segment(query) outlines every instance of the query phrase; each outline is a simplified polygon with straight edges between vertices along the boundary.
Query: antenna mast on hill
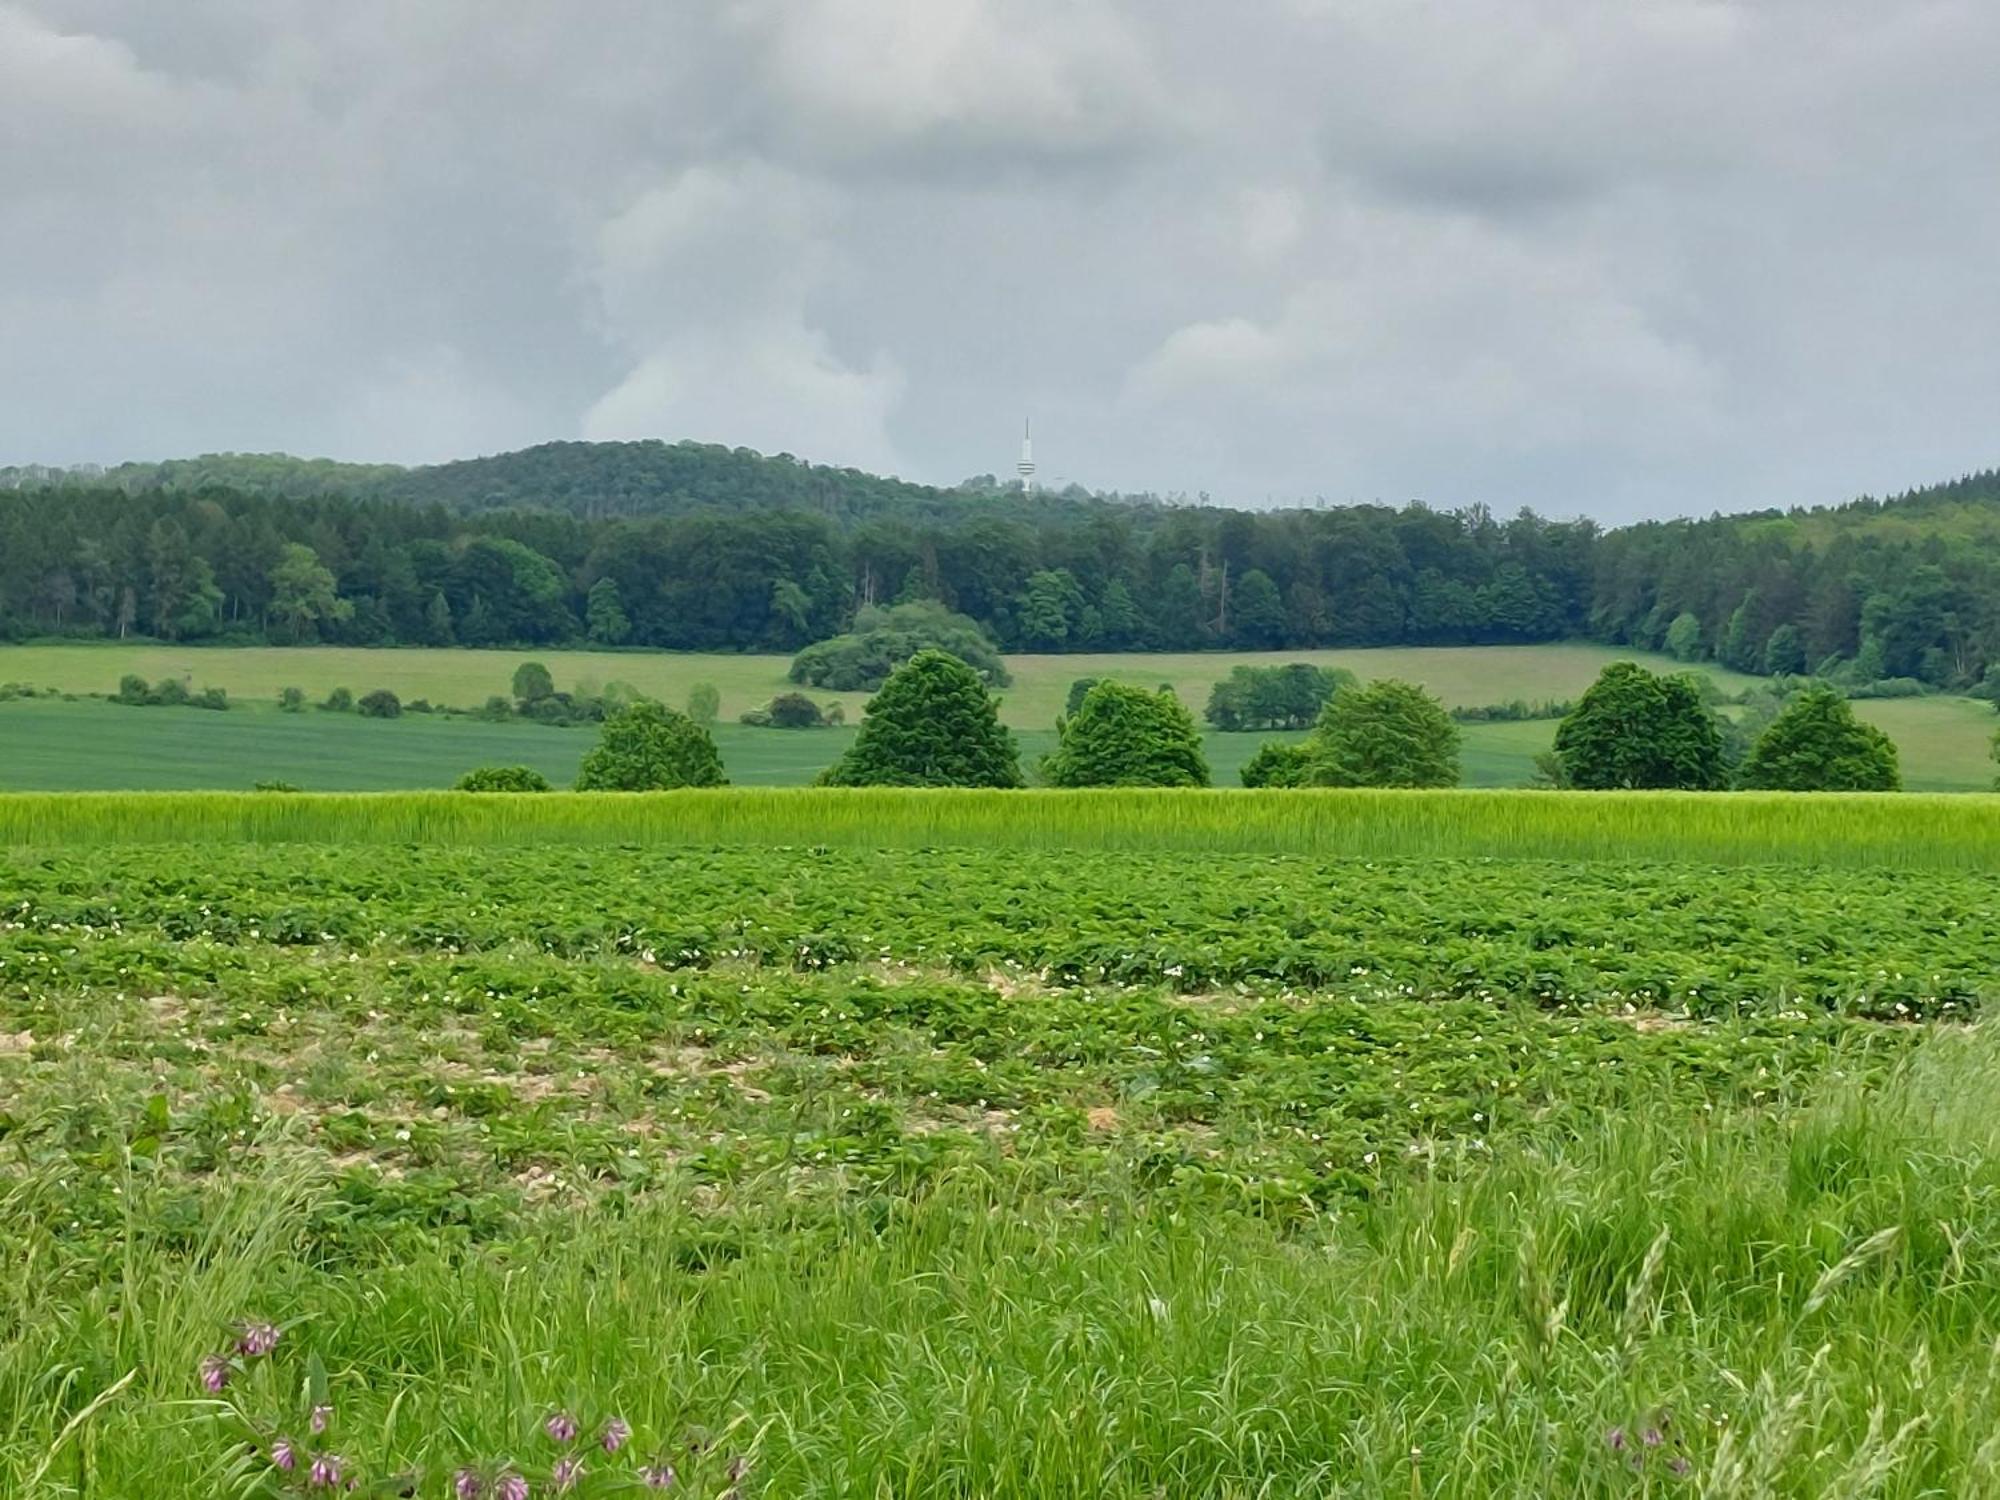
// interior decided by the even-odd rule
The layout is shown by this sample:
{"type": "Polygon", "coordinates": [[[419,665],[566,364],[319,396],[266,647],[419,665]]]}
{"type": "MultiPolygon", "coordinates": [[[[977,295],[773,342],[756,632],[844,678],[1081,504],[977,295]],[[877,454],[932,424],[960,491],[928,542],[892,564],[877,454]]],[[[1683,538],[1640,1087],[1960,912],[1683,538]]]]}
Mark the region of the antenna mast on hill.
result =
{"type": "Polygon", "coordinates": [[[1036,465],[1033,457],[1030,425],[1029,420],[1024,418],[1024,432],[1020,458],[1017,467],[1023,493],[1031,493],[1035,487],[1034,478],[1036,471],[1036,465]]]}

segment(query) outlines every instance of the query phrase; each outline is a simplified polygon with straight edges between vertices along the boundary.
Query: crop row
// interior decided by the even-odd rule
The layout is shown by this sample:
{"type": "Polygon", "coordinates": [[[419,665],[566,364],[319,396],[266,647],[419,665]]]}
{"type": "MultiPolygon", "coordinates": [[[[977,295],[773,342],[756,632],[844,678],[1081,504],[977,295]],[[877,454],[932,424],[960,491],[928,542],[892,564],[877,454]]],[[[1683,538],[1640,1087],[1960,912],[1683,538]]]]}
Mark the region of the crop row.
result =
{"type": "Polygon", "coordinates": [[[1845,794],[1731,794],[1329,790],[1311,791],[1122,790],[997,792],[905,789],[728,788],[655,794],[376,794],[112,793],[0,795],[0,845],[66,845],[171,841],[495,845],[775,846],[905,848],[1101,849],[1184,854],[1263,853],[1355,857],[1491,857],[1990,870],[2000,864],[2000,797],[1845,794]]]}
{"type": "Polygon", "coordinates": [[[1157,984],[1188,993],[1237,984],[1369,998],[1520,1000],[1543,1006],[1635,1007],[1702,1016],[1801,1007],[1893,1020],[1972,1013],[2000,988],[2000,882],[1967,872],[1430,860],[1357,861],[1238,855],[1194,860],[1125,854],[986,851],[463,849],[171,845],[8,855],[0,866],[0,917],[18,957],[36,942],[52,953],[87,933],[329,949],[617,957],[645,968],[692,971],[736,961],[801,972],[887,962],[955,976],[999,973],[1044,985],[1157,984]]]}

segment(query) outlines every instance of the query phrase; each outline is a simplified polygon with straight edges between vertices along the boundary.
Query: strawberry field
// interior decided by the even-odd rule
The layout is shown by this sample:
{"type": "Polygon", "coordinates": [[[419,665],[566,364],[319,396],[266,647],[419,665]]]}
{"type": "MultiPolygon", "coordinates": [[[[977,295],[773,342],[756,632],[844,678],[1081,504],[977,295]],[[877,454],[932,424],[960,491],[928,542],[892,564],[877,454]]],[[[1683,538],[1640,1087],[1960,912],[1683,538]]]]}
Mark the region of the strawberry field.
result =
{"type": "Polygon", "coordinates": [[[0,855],[0,1493],[259,1495],[379,1483],[383,1493],[621,1492],[674,1485],[705,1494],[1735,1495],[1992,1493],[2000,1412],[2000,1171],[1988,1165],[2000,1084],[1978,1017],[2000,986],[2000,882],[1978,870],[1035,850],[107,843],[0,855]],[[273,1458],[333,1458],[339,1480],[273,1458]],[[339,1423],[308,1433],[301,1400],[339,1423]]]}

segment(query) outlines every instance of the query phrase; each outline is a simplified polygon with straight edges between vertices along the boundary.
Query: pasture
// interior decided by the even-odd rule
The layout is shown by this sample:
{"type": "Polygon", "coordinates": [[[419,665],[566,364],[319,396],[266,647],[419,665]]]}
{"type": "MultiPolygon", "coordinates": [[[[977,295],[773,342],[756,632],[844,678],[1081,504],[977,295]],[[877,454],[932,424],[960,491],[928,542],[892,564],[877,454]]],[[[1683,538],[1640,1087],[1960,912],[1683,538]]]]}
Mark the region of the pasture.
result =
{"type": "MultiPolygon", "coordinates": [[[[228,713],[129,709],[96,702],[0,701],[0,790],[242,789],[270,779],[326,791],[444,787],[476,764],[528,764],[565,786],[593,735],[587,730],[410,715],[391,723],[323,713],[280,715],[273,706],[279,687],[300,685],[315,701],[336,686],[389,687],[405,698],[470,707],[507,688],[513,669],[529,655],[515,652],[66,645],[0,647],[0,678],[81,693],[107,693],[127,671],[150,679],[183,674],[194,686],[222,686],[237,703],[228,713]]],[[[1227,655],[1024,656],[1009,659],[1016,685],[1002,694],[1002,718],[1015,728],[1028,765],[1054,745],[1053,725],[1071,681],[1081,676],[1110,676],[1142,685],[1169,682],[1198,713],[1212,684],[1236,664],[1303,659],[1346,666],[1361,676],[1403,676],[1423,682],[1450,704],[1559,700],[1579,694],[1605,662],[1633,655],[1585,645],[1227,655]]],[[[749,786],[804,785],[846,748],[867,695],[813,694],[846,705],[849,728],[808,732],[757,730],[734,723],[735,715],[785,689],[785,657],[548,651],[540,654],[563,689],[623,679],[678,704],[695,681],[715,681],[723,694],[723,720],[714,730],[730,779],[749,786]]],[[[1907,788],[1920,791],[1985,791],[1995,782],[1989,744],[1997,722],[1990,706],[1967,698],[1862,701],[1856,711],[1898,741],[1907,788]]],[[[1546,720],[1463,725],[1463,782],[1470,787],[1520,787],[1533,779],[1535,755],[1551,747],[1555,724],[1546,720]]],[[[1264,740],[1289,735],[1205,733],[1204,746],[1217,786],[1234,786],[1241,766],[1264,740]]],[[[1709,668],[1730,689],[1749,680],[1709,668]]]]}
{"type": "MultiPolygon", "coordinates": [[[[696,846],[619,814],[703,799],[4,798],[0,819],[0,1492],[29,1496],[270,1494],[279,1446],[385,1492],[444,1497],[468,1469],[489,1497],[508,1475],[554,1490],[560,1463],[583,1460],[582,1495],[625,1493],[669,1466],[698,1495],[1550,1497],[1995,1494],[2000,1413],[2000,1063],[1978,1018],[2000,973],[1992,861],[1910,863],[1950,844],[1940,798],[1794,799],[1790,823],[1854,862],[1725,846],[1722,822],[1684,828],[1679,859],[1660,855],[1674,818],[1716,798],[1624,805],[1642,835],[1586,859],[1389,857],[1396,799],[1366,806],[1356,857],[1175,851],[1188,810],[1148,820],[1132,798],[1014,794],[1062,843],[1037,850],[962,823],[957,847],[871,848],[811,793],[724,792],[709,801],[785,811],[793,822],[696,846]],[[524,825],[528,844],[451,845],[380,809],[474,804],[524,825]],[[582,815],[625,846],[544,844],[549,827],[582,815]],[[303,821],[249,843],[246,805],[303,821]],[[381,844],[301,843],[323,811],[334,826],[381,844]],[[264,1322],[279,1331],[272,1353],[230,1356],[264,1322]],[[196,842],[155,842],[176,814],[196,842]]],[[[1554,854],[1580,797],[1499,796],[1554,854]]],[[[849,797],[893,833],[896,798],[849,797]]]]}

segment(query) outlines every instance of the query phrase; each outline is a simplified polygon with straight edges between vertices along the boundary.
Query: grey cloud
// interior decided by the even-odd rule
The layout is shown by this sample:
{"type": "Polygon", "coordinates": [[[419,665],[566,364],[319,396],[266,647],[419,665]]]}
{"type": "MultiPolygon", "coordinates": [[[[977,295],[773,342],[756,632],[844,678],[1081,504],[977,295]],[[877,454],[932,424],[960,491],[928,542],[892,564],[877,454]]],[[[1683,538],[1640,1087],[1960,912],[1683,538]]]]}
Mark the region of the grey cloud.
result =
{"type": "Polygon", "coordinates": [[[941,481],[1006,466],[1020,415],[1033,411],[1046,475],[1261,501],[1418,496],[1617,516],[1842,498],[1994,462],[1989,415],[2000,392],[2000,290],[1987,247],[2000,238],[2000,119],[1989,99],[2000,12],[1982,0],[1665,0],[1642,6],[1547,0],[1478,7],[1438,0],[733,0],[712,5],[385,0],[0,0],[0,461],[112,460],[234,446],[420,460],[576,435],[697,437],[886,467],[941,481]]]}

